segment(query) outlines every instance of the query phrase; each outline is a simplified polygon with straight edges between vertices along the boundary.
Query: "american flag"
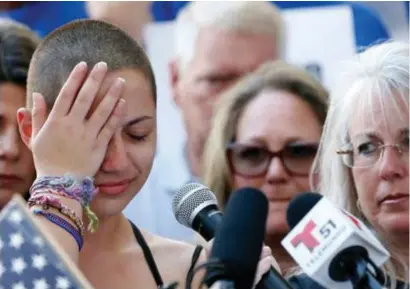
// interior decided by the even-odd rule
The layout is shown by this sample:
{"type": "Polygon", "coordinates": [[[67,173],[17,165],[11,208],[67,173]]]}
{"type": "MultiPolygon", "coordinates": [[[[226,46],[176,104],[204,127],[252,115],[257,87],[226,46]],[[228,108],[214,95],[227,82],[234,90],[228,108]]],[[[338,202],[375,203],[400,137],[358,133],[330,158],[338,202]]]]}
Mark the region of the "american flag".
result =
{"type": "Polygon", "coordinates": [[[34,223],[31,213],[26,209],[24,201],[19,197],[14,197],[0,214],[0,289],[75,289],[92,288],[72,264],[61,256],[57,248],[50,243],[39,229],[38,225],[34,223]]]}

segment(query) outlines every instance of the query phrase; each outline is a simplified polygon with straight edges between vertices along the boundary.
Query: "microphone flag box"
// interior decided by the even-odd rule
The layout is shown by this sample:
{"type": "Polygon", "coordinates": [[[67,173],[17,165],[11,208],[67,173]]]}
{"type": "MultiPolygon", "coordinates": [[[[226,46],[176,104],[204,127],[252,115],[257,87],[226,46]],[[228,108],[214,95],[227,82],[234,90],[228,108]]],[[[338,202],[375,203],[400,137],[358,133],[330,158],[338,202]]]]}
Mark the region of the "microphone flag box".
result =
{"type": "Polygon", "coordinates": [[[388,252],[381,243],[365,225],[359,220],[347,212],[339,208],[323,196],[321,199],[288,234],[281,242],[282,245],[306,274],[326,288],[343,289],[351,289],[352,285],[349,281],[342,282],[338,282],[331,279],[329,275],[329,267],[331,262],[336,255],[344,249],[353,246],[361,246],[367,250],[370,258],[374,262],[377,267],[381,267],[390,257],[388,252]]]}
{"type": "Polygon", "coordinates": [[[35,219],[30,211],[26,207],[27,205],[20,195],[15,195],[12,199],[3,209],[0,213],[0,289],[92,289],[92,287],[77,267],[67,255],[60,245],[55,240],[35,219]]]}

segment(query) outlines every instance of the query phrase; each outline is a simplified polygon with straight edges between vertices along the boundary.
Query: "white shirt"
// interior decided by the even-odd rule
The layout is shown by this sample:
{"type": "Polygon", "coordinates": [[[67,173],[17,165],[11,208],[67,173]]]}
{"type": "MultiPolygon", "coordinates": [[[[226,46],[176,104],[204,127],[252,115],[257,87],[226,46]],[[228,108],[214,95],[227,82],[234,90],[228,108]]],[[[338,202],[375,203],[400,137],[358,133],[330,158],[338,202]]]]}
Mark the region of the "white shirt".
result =
{"type": "Polygon", "coordinates": [[[172,209],[172,199],[175,192],[183,185],[191,181],[195,181],[191,174],[184,150],[182,153],[174,156],[164,153],[159,155],[155,158],[152,170],[146,182],[140,191],[124,210],[124,215],[139,227],[155,234],[176,240],[192,242],[194,235],[194,231],[178,223],[174,216],[172,209]]]}

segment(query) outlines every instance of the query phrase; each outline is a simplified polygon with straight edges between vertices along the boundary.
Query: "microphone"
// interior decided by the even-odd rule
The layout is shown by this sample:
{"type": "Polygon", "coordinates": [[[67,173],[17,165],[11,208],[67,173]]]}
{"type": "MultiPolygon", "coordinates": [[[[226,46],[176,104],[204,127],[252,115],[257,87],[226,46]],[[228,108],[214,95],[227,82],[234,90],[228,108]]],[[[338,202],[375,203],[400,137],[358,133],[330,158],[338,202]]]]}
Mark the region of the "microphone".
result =
{"type": "MultiPolygon", "coordinates": [[[[188,183],[181,187],[174,195],[172,203],[173,212],[178,222],[187,227],[193,229],[208,241],[214,237],[223,219],[223,215],[219,210],[216,198],[209,188],[201,184],[195,183],[188,183]]],[[[270,271],[263,276],[260,282],[256,285],[256,289],[292,289],[290,283],[284,279],[281,275],[275,268],[271,267],[270,271]]],[[[237,192],[232,192],[232,198],[236,193],[237,192]]]]}
{"type": "Polygon", "coordinates": [[[258,263],[262,248],[265,235],[265,229],[268,212],[268,202],[266,198],[260,191],[250,188],[244,188],[234,193],[227,205],[225,212],[225,216],[219,229],[216,233],[209,260],[212,265],[220,263],[223,266],[210,266],[208,269],[203,282],[210,288],[214,285],[218,288],[251,289],[253,284],[258,263]]]}
{"type": "Polygon", "coordinates": [[[198,183],[189,183],[184,185],[174,194],[172,202],[172,210],[177,221],[181,224],[198,232],[206,241],[210,241],[214,236],[223,219],[223,215],[219,210],[217,200],[214,194],[210,190],[210,189],[203,185],[198,183]]]}
{"type": "Polygon", "coordinates": [[[357,288],[364,289],[381,289],[385,281],[384,273],[379,269],[390,257],[389,253],[366,226],[354,216],[332,204],[329,200],[316,193],[303,193],[292,199],[287,210],[287,221],[291,230],[281,243],[286,250],[300,266],[304,272],[321,285],[328,288],[343,289],[357,288]]]}

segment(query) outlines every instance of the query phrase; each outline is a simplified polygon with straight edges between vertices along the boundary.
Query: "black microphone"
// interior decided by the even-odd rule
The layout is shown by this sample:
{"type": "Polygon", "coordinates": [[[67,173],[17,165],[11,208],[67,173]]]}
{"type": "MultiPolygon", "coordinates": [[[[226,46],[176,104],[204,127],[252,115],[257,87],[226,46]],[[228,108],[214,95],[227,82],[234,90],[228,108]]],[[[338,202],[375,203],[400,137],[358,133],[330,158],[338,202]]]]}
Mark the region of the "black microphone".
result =
{"type": "Polygon", "coordinates": [[[248,289],[252,288],[265,234],[265,229],[268,210],[268,202],[265,196],[257,190],[249,188],[245,188],[236,192],[228,202],[225,212],[225,216],[220,227],[216,233],[209,261],[212,263],[221,263],[222,267],[209,266],[203,282],[210,288],[215,282],[221,282],[218,287],[228,287],[232,281],[235,289],[248,289]]]}
{"type": "Polygon", "coordinates": [[[383,272],[377,267],[388,259],[388,253],[362,222],[347,212],[341,210],[320,194],[308,192],[295,196],[289,204],[287,211],[287,221],[291,231],[282,242],[292,256],[303,268],[303,264],[311,264],[311,268],[317,268],[310,272],[312,279],[330,288],[351,288],[372,289],[381,289],[385,281],[383,272]],[[299,228],[306,223],[311,230],[301,234],[299,228]],[[309,248],[309,254],[301,255],[306,243],[309,248]]]}
{"type": "MultiPolygon", "coordinates": [[[[193,229],[208,241],[212,239],[222,222],[223,216],[219,209],[215,196],[209,188],[201,184],[195,183],[190,183],[181,187],[174,195],[172,205],[174,214],[178,222],[187,227],[193,229]]],[[[257,285],[255,289],[292,289],[290,283],[284,279],[274,267],[271,267],[270,271],[265,274],[257,285]]],[[[237,192],[233,192],[232,195],[233,196],[237,192]]]]}

